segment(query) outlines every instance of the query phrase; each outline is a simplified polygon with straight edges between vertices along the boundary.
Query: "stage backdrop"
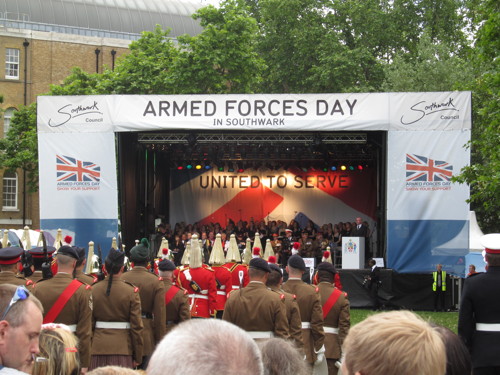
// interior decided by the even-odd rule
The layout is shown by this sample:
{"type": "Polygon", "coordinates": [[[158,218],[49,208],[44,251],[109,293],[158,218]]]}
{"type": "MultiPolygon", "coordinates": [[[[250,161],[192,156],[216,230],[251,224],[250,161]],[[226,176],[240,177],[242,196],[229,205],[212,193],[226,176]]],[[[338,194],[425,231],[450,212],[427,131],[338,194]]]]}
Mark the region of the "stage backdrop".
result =
{"type": "Polygon", "coordinates": [[[359,216],[371,222],[375,217],[377,188],[375,170],[367,168],[362,171],[348,172],[328,171],[304,172],[296,168],[287,170],[272,171],[268,170],[246,170],[242,173],[219,172],[213,169],[206,171],[171,170],[170,217],[172,223],[183,221],[190,223],[199,222],[203,224],[219,222],[224,226],[229,218],[235,221],[253,218],[256,222],[262,219],[281,220],[288,222],[293,218],[308,218],[318,225],[343,221],[352,221],[359,216]]]}
{"type": "MultiPolygon", "coordinates": [[[[173,129],[231,131],[387,131],[387,265],[400,272],[429,272],[440,262],[449,273],[463,274],[464,255],[468,248],[468,187],[452,184],[450,178],[469,162],[470,151],[462,146],[470,140],[471,122],[471,92],[433,92],[425,93],[282,94],[234,95],[124,96],[38,96],[38,121],[40,189],[40,215],[42,229],[63,229],[64,233],[73,233],[77,245],[86,246],[90,240],[101,244],[105,251],[118,231],[118,199],[114,132],[167,131],[173,129]]],[[[184,221],[211,220],[223,221],[226,215],[245,218],[251,215],[242,211],[250,209],[255,216],[287,219],[297,211],[317,222],[349,220],[359,215],[373,219],[372,194],[362,198],[369,200],[362,210],[357,205],[359,200],[348,195],[360,186],[353,180],[343,194],[337,188],[342,174],[307,177],[293,171],[276,171],[266,174],[251,171],[236,189],[214,188],[218,175],[214,172],[200,176],[193,175],[173,180],[172,222],[183,216],[184,221]],[[252,188],[252,176],[259,177],[259,187],[252,188]],[[336,177],[334,186],[325,185],[336,177]],[[202,188],[207,179],[211,187],[202,188]],[[325,186],[317,184],[324,177],[325,186]],[[254,199],[255,206],[248,203],[254,199]]],[[[239,176],[226,175],[226,179],[240,183],[239,176]]]]}

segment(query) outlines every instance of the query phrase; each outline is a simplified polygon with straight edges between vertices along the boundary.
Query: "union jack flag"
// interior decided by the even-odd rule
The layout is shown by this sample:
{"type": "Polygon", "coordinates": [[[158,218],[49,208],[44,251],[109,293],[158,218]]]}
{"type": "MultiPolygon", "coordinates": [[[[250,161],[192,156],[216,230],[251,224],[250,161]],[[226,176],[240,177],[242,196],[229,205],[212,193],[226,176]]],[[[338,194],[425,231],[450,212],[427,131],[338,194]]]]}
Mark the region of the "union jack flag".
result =
{"type": "Polygon", "coordinates": [[[87,181],[98,182],[100,179],[100,166],[92,162],[81,161],[71,157],[59,155],[56,156],[57,181],[71,181],[78,182],[87,181]]]}
{"type": "Polygon", "coordinates": [[[450,181],[452,176],[453,166],[445,161],[439,161],[427,158],[427,157],[411,154],[406,154],[406,181],[423,181],[427,182],[444,181],[450,181]]]}

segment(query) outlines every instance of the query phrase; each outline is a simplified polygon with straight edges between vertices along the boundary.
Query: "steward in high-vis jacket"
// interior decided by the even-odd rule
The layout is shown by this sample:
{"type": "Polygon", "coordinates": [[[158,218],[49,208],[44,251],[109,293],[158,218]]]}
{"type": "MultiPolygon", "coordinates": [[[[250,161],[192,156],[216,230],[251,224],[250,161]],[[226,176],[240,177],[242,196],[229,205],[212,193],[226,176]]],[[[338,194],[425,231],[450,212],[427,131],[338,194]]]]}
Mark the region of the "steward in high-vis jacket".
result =
{"type": "Polygon", "coordinates": [[[434,297],[434,311],[438,311],[439,308],[441,311],[445,311],[445,305],[446,283],[446,279],[447,275],[446,271],[442,270],[442,264],[437,264],[437,270],[432,273],[433,277],[433,282],[432,286],[434,297]]]}

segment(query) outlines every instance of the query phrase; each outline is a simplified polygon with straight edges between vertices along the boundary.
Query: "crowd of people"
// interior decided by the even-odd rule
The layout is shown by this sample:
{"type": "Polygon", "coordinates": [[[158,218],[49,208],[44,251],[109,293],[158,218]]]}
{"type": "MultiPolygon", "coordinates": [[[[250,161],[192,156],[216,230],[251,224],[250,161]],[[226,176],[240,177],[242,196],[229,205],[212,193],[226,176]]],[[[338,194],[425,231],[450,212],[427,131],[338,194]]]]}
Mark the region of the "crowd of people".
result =
{"type": "MultiPolygon", "coordinates": [[[[18,247],[0,248],[0,374],[118,374],[140,369],[150,375],[215,373],[220,374],[337,374],[341,367],[341,374],[471,374],[471,351],[475,374],[498,373],[497,358],[491,349],[497,347],[497,305],[480,307],[488,293],[486,288],[476,289],[483,279],[497,276],[500,265],[500,236],[494,238],[499,244],[488,244],[486,258],[489,263],[488,272],[467,280],[459,323],[459,331],[464,341],[451,331],[430,324],[409,311],[378,312],[351,328],[349,298],[335,282],[337,272],[330,259],[323,257],[310,284],[302,280],[306,269],[304,258],[297,252],[289,255],[285,268],[288,278],[284,281],[284,271],[278,264],[276,255],[267,255],[255,246],[248,252],[248,239],[244,251],[240,252],[235,233],[230,235],[227,248],[223,245],[222,234],[217,234],[206,264],[201,240],[195,232],[187,244],[179,266],[173,262],[176,254],[171,246],[162,250],[151,269],[150,246],[143,240],[129,251],[132,269],[126,269],[125,254],[120,248],[110,250],[98,274],[84,275],[85,251],[67,242],[57,249],[55,274],[48,278],[47,256],[54,254],[52,249],[31,249],[33,260],[43,258],[43,262],[33,262],[32,276],[41,271],[42,278],[34,283],[18,274],[24,250],[18,247]]],[[[375,264],[369,277],[375,282],[375,264]]]]}
{"type": "Polygon", "coordinates": [[[207,262],[217,234],[221,234],[224,252],[227,252],[230,235],[235,234],[238,247],[242,253],[245,248],[247,238],[254,242],[256,234],[264,245],[269,240],[277,257],[277,261],[282,267],[286,266],[288,258],[292,253],[294,243],[298,242],[300,246],[298,250],[301,256],[316,259],[317,265],[321,260],[323,252],[329,247],[334,253],[341,254],[342,237],[354,236],[366,238],[366,246],[369,247],[371,232],[368,222],[359,217],[352,222],[340,222],[336,224],[328,223],[320,226],[309,220],[305,225],[301,226],[298,221],[292,219],[289,223],[279,220],[267,221],[263,220],[256,222],[251,218],[248,222],[241,220],[236,222],[229,218],[225,228],[218,223],[212,223],[205,225],[196,224],[176,223],[173,227],[167,223],[162,223],[157,227],[156,243],[158,247],[162,238],[167,239],[175,256],[174,263],[180,265],[183,253],[193,234],[198,234],[202,244],[205,260],[207,262]]]}

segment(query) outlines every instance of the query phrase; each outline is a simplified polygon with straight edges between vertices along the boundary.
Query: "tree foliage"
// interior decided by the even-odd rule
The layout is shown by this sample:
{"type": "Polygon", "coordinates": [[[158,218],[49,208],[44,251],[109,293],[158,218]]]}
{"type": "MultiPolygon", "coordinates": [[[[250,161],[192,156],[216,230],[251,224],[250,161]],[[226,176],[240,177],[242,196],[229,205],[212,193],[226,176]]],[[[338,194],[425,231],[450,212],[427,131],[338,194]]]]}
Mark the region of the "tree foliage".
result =
{"type": "Polygon", "coordinates": [[[439,91],[450,91],[458,88],[462,82],[469,82],[474,79],[474,75],[473,68],[467,59],[458,54],[454,54],[451,47],[444,42],[438,44],[432,41],[431,32],[426,30],[417,45],[414,57],[410,59],[403,54],[396,54],[391,64],[384,65],[385,80],[382,86],[382,91],[394,91],[398,92],[411,91],[420,91],[424,92],[439,91]]]}
{"type": "Polygon", "coordinates": [[[34,103],[29,106],[20,108],[11,119],[9,130],[5,138],[0,139],[0,165],[4,168],[11,170],[22,169],[26,172],[27,182],[30,191],[36,191],[38,183],[38,153],[36,123],[36,104],[34,103]]]}
{"type": "Polygon", "coordinates": [[[481,25],[478,31],[478,36],[472,60],[478,72],[477,78],[468,86],[473,92],[473,101],[474,105],[473,116],[474,123],[472,139],[469,145],[472,152],[472,164],[463,168],[460,175],[455,177],[455,181],[469,184],[471,191],[470,201],[472,208],[476,210],[481,228],[486,232],[500,232],[500,91],[500,5],[497,1],[489,0],[477,4],[473,10],[481,25]]]}

